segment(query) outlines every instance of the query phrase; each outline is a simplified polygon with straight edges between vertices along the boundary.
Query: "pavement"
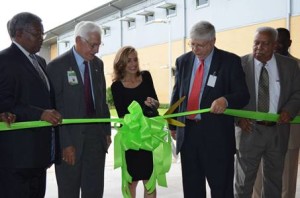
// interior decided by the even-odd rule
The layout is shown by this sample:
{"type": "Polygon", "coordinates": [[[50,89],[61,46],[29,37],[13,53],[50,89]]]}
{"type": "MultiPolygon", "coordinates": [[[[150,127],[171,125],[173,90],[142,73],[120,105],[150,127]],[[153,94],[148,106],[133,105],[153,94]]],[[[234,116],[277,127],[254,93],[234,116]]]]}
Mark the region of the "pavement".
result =
{"type": "MultiPolygon", "coordinates": [[[[121,185],[121,168],[114,169],[113,141],[109,149],[106,157],[105,174],[104,194],[103,197],[106,198],[122,198],[121,185]]],[[[157,186],[157,197],[166,198],[182,198],[183,196],[182,192],[181,169],[180,159],[173,158],[173,160],[170,171],[167,174],[167,182],[168,186],[167,188],[163,187],[157,186]]],[[[45,198],[58,198],[57,191],[57,187],[54,166],[47,170],[47,182],[46,193],[45,198]]],[[[139,182],[137,189],[137,193],[136,198],[143,197],[144,190],[142,182],[139,182]]],[[[112,138],[116,134],[116,130],[112,130],[112,138]]]]}
{"type": "MultiPolygon", "coordinates": [[[[104,193],[103,198],[122,198],[121,185],[121,168],[114,169],[113,164],[113,158],[114,160],[113,151],[113,143],[110,147],[106,158],[105,175],[104,193]]],[[[167,180],[168,186],[167,188],[163,187],[157,186],[157,197],[164,198],[183,198],[182,182],[181,177],[181,169],[180,158],[177,159],[173,158],[173,160],[170,171],[167,174],[167,180]]],[[[54,166],[47,170],[47,182],[46,193],[45,198],[58,198],[56,179],[55,175],[54,166]]],[[[137,189],[137,193],[136,198],[142,198],[144,192],[142,182],[139,182],[137,189]]],[[[300,164],[298,170],[298,174],[297,189],[296,198],[300,196],[300,164]]],[[[210,198],[210,190],[207,184],[207,198],[210,198]]],[[[113,129],[112,134],[113,138],[116,132],[113,129]]]]}

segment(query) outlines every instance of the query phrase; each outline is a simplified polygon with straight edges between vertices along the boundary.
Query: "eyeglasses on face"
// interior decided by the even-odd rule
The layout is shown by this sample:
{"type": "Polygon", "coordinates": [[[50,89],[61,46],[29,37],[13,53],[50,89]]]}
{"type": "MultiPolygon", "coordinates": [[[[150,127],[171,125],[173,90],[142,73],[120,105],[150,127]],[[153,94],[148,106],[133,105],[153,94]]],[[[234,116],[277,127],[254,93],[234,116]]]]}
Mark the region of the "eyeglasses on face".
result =
{"type": "Polygon", "coordinates": [[[24,29],[23,31],[31,35],[32,37],[37,38],[43,38],[43,40],[45,36],[44,32],[35,32],[24,29]]]}
{"type": "Polygon", "coordinates": [[[104,45],[105,44],[101,42],[100,44],[98,43],[91,44],[93,43],[91,43],[86,39],[82,37],[80,38],[87,43],[90,49],[98,48],[104,45]]]}
{"type": "Polygon", "coordinates": [[[207,41],[203,43],[197,43],[193,41],[190,42],[189,45],[192,49],[202,49],[206,48],[211,41],[210,39],[209,41],[207,41]]]}

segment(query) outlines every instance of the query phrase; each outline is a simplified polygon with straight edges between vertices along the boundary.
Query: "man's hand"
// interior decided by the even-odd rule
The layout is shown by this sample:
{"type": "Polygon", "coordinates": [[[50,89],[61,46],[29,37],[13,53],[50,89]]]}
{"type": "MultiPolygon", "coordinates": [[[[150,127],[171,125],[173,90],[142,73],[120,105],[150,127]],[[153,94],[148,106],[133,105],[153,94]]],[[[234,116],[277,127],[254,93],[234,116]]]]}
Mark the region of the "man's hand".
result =
{"type": "Polygon", "coordinates": [[[75,152],[76,150],[74,146],[69,146],[63,149],[62,160],[66,162],[66,163],[70,165],[74,165],[75,163],[76,157],[75,152]]]}
{"type": "Polygon", "coordinates": [[[241,131],[251,132],[252,130],[252,126],[253,124],[250,119],[241,118],[238,122],[238,126],[243,130],[241,131]]]}
{"type": "Polygon", "coordinates": [[[57,111],[53,109],[46,109],[48,110],[44,110],[41,116],[41,120],[46,121],[50,123],[54,126],[56,126],[60,124],[62,120],[62,118],[61,114],[57,111]]]}
{"type": "Polygon", "coordinates": [[[225,97],[221,97],[217,99],[213,101],[213,102],[210,108],[211,109],[210,111],[211,113],[220,114],[224,113],[225,109],[226,111],[227,105],[227,101],[225,97]]]}
{"type": "Polygon", "coordinates": [[[15,122],[16,118],[17,117],[13,114],[8,112],[3,112],[5,113],[1,113],[0,116],[0,121],[2,121],[6,123],[9,128],[10,126],[10,124],[14,122],[15,122]]]}
{"type": "Polygon", "coordinates": [[[171,136],[175,141],[176,139],[176,130],[170,130],[171,136]]]}
{"type": "Polygon", "coordinates": [[[286,124],[290,122],[291,121],[291,117],[289,112],[283,110],[283,112],[282,110],[279,116],[279,118],[277,122],[280,124],[286,124]]]}

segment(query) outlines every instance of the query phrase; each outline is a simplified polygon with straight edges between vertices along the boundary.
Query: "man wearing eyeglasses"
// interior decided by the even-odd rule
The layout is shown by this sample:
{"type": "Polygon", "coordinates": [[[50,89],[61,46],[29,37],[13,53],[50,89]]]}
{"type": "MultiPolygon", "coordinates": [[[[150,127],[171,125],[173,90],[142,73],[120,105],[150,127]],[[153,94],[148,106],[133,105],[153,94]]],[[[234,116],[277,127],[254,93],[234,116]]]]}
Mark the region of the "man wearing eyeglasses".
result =
{"type": "MultiPolygon", "coordinates": [[[[106,102],[106,87],[104,73],[103,62],[94,54],[98,53],[101,43],[101,29],[95,22],[83,21],[76,25],[74,33],[75,41],[75,45],[68,51],[52,61],[48,64],[47,71],[52,81],[53,81],[57,108],[65,118],[109,118],[110,114],[106,102]]],[[[87,198],[97,198],[103,196],[104,180],[104,170],[106,153],[111,141],[111,130],[110,123],[96,124],[68,125],[60,126],[60,140],[62,152],[62,160],[61,164],[55,166],[59,198],[68,198],[79,197],[79,192],[81,189],[81,196],[87,198]]]]}
{"type": "MultiPolygon", "coordinates": [[[[55,126],[61,122],[61,116],[54,108],[54,97],[51,83],[45,71],[46,64],[44,59],[36,54],[40,50],[43,40],[43,29],[42,20],[37,16],[31,13],[24,12],[15,15],[8,23],[8,31],[12,41],[11,46],[0,52],[0,112],[12,112],[14,115],[6,113],[1,114],[2,119],[12,122],[16,118],[16,122],[44,120],[55,126]]],[[[0,133],[0,193],[1,197],[10,198],[43,198],[45,193],[46,183],[46,170],[54,161],[55,135],[52,127],[44,127],[42,128],[33,128],[9,131],[0,133]]]]}
{"type": "Polygon", "coordinates": [[[190,111],[200,109],[210,108],[210,113],[193,115],[184,117],[179,117],[178,120],[185,123],[186,127],[176,127],[170,126],[172,136],[177,139],[177,153],[181,152],[181,157],[184,197],[189,198],[199,197],[206,198],[206,179],[211,189],[211,197],[233,198],[233,190],[234,158],[235,151],[234,117],[224,115],[223,112],[228,108],[239,109],[246,105],[249,99],[249,95],[245,80],[245,75],[242,69],[240,58],[236,55],[219,49],[215,47],[215,29],[213,25],[206,21],[200,21],[193,26],[190,32],[191,44],[191,51],[177,58],[176,63],[175,83],[172,96],[171,104],[174,104],[181,97],[186,96],[187,98],[179,107],[178,112],[190,111]]]}

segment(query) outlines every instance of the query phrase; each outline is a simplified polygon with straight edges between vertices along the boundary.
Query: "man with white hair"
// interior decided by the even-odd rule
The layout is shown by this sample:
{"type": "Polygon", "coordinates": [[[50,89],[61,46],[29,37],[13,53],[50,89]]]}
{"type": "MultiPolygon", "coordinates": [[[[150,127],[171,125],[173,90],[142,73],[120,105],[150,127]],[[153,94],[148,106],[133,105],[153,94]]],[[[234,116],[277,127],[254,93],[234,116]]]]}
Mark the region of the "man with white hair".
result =
{"type": "MultiPolygon", "coordinates": [[[[57,108],[62,114],[64,118],[109,118],[110,114],[106,101],[106,88],[104,75],[103,62],[95,55],[98,51],[101,44],[101,29],[95,22],[83,21],[76,25],[75,30],[75,46],[68,51],[49,63],[47,68],[47,72],[54,85],[55,96],[57,108]]],[[[111,142],[111,130],[109,122],[104,124],[95,124],[67,125],[61,126],[59,131],[62,154],[61,159],[61,164],[55,166],[58,189],[59,198],[71,198],[78,197],[81,189],[81,196],[85,198],[97,198],[103,196],[105,159],[107,150],[111,142]]]]}

